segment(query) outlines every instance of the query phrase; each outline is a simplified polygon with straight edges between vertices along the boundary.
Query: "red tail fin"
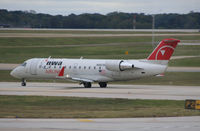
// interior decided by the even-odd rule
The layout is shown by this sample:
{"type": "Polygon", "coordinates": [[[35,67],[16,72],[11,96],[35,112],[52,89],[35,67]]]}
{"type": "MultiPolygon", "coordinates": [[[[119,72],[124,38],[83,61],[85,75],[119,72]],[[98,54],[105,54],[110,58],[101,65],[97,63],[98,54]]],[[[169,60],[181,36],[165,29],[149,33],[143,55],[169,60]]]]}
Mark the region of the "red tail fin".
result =
{"type": "Polygon", "coordinates": [[[171,38],[170,39],[166,39],[162,40],[159,44],[149,56],[147,59],[148,60],[169,60],[173,53],[175,48],[176,48],[177,44],[181,41],[176,39],[171,38]]]}

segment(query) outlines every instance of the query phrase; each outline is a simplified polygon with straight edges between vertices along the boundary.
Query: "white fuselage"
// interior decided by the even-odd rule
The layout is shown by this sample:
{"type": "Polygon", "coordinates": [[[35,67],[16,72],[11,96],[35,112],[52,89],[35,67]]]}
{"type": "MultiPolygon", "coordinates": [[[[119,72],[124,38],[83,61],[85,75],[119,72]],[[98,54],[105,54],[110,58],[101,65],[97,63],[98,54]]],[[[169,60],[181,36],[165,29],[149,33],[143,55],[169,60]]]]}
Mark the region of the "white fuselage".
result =
{"type": "Polygon", "coordinates": [[[107,63],[117,63],[121,60],[114,60],[80,59],[60,59],[38,58],[34,58],[26,61],[25,60],[25,65],[23,65],[19,66],[12,71],[11,74],[12,75],[18,78],[22,79],[52,79],[63,78],[75,80],[80,81],[85,81],[83,80],[94,82],[99,82],[120,81],[137,79],[139,78],[149,76],[154,76],[162,73],[166,71],[167,65],[161,64],[155,64],[151,62],[148,62],[148,60],[122,60],[125,64],[125,68],[126,68],[126,63],[131,64],[135,67],[125,69],[126,70],[117,70],[118,66],[115,65],[117,64],[113,64],[113,71],[112,69],[112,65],[107,65],[107,63]],[[65,67],[63,77],[59,77],[58,75],[62,67],[65,67]]]}
{"type": "Polygon", "coordinates": [[[151,54],[149,55],[147,59],[141,60],[124,60],[92,59],[62,59],[40,58],[36,58],[30,59],[26,61],[20,66],[16,67],[11,73],[12,76],[22,79],[22,86],[26,86],[26,79],[66,79],[79,82],[84,85],[85,88],[90,88],[92,82],[99,82],[100,87],[104,88],[107,86],[107,82],[114,81],[124,81],[138,79],[143,77],[152,76],[160,76],[166,71],[168,63],[177,45],[180,40],[169,38],[170,39],[165,39],[161,41],[151,54]]]}

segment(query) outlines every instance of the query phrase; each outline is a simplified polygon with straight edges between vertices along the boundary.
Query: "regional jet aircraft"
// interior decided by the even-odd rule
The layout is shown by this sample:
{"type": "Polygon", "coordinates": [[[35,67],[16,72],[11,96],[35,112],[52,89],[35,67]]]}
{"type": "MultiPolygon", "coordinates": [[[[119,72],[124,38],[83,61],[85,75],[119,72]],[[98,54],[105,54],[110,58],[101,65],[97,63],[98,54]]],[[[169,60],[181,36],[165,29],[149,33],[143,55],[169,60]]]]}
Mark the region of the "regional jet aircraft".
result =
{"type": "Polygon", "coordinates": [[[14,77],[18,78],[22,80],[22,86],[26,86],[26,79],[63,79],[75,81],[79,82],[84,85],[85,88],[91,88],[91,83],[95,82],[99,83],[99,86],[103,88],[107,87],[107,83],[113,81],[124,81],[138,79],[143,77],[152,76],[158,76],[166,71],[168,64],[170,58],[173,53],[175,48],[180,40],[169,38],[171,39],[166,39],[162,40],[154,50],[148,57],[147,59],[135,60],[119,60],[97,59],[82,59],[84,58],[76,59],[63,59],[41,58],[34,58],[27,60],[21,65],[15,68],[10,74],[14,77]]]}

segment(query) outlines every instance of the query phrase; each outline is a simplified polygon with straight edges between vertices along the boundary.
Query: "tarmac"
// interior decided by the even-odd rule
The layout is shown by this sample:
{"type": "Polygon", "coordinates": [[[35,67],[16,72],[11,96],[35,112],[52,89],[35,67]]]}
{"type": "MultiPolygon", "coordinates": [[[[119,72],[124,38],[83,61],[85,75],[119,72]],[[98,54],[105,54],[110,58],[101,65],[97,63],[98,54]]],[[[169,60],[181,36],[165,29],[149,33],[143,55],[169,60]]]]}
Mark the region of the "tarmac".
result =
{"type": "MultiPolygon", "coordinates": [[[[200,129],[200,116],[193,116],[191,117],[166,117],[144,118],[123,118],[101,119],[47,119],[34,119],[28,118],[24,119],[4,118],[0,118],[0,131],[64,131],[62,130],[69,131],[133,131],[131,130],[140,131],[199,131],[200,129]]],[[[95,83],[94,88],[87,89],[77,84],[57,83],[36,83],[28,82],[26,87],[22,87],[20,82],[0,82],[0,95],[24,95],[47,96],[64,96],[87,97],[110,98],[142,99],[164,99],[175,100],[196,99],[200,99],[200,86],[174,86],[142,85],[119,85],[109,84],[107,88],[99,88],[95,83]]]]}
{"type": "Polygon", "coordinates": [[[93,84],[93,88],[83,88],[83,86],[82,85],[78,85],[78,83],[72,84],[74,83],[45,83],[39,82],[41,83],[33,82],[27,82],[27,86],[26,87],[22,87],[20,82],[0,82],[0,95],[23,95],[44,96],[67,96],[74,97],[105,98],[114,98],[135,99],[153,99],[174,100],[196,99],[200,99],[200,86],[177,86],[171,85],[173,86],[157,85],[122,85],[108,84],[108,88],[100,88],[98,84],[93,84]]]}
{"type": "Polygon", "coordinates": [[[167,72],[200,72],[200,67],[168,67],[167,70],[167,72]]]}
{"type": "Polygon", "coordinates": [[[152,118],[127,118],[105,119],[0,119],[0,131],[65,131],[118,131],[170,131],[199,131],[200,129],[200,116],[196,116],[194,117],[174,117],[152,118]]]}

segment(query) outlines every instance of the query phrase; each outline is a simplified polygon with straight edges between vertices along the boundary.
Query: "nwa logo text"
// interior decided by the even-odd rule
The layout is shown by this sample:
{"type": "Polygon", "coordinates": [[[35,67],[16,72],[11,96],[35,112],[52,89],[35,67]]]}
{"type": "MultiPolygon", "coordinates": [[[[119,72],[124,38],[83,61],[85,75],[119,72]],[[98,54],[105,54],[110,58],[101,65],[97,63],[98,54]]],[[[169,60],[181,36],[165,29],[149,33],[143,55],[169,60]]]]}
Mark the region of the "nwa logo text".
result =
{"type": "Polygon", "coordinates": [[[62,65],[62,61],[49,61],[45,64],[48,65],[62,65]]]}

